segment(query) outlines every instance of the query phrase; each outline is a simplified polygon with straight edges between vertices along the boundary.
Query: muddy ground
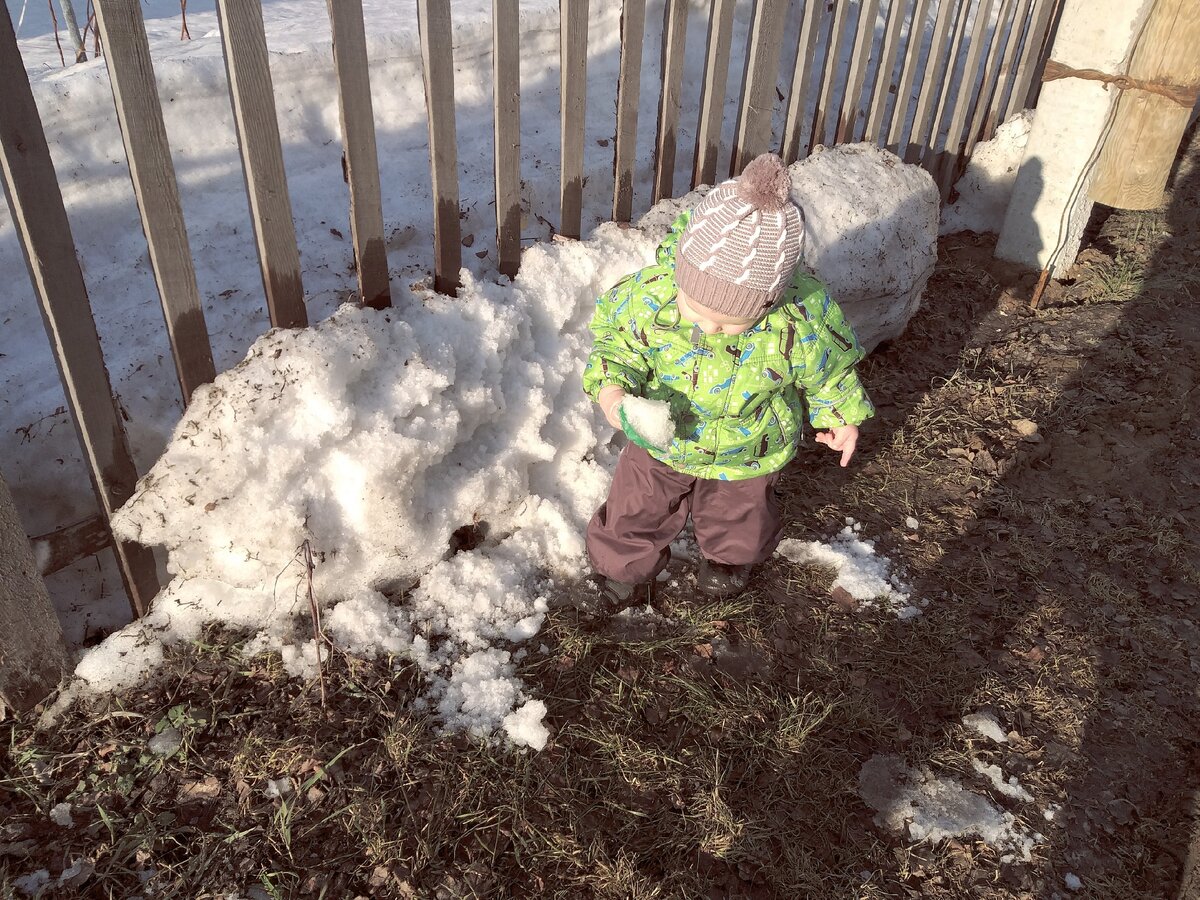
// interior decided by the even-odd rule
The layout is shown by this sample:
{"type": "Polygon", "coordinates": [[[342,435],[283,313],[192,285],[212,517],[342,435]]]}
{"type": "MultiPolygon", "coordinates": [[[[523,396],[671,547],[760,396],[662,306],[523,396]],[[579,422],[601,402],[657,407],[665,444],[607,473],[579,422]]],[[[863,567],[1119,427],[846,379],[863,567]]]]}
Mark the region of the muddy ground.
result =
{"type": "Polygon", "coordinates": [[[19,878],[45,868],[43,896],[150,897],[518,897],[1123,898],[1200,897],[1200,864],[1191,852],[1200,768],[1200,552],[1200,443],[1194,411],[1200,356],[1200,176],[1193,153],[1184,157],[1166,205],[1156,212],[1097,214],[1077,266],[1031,310],[1032,281],[993,262],[987,237],[945,237],[924,308],[901,339],[871,355],[862,373],[880,409],[848,471],[810,442],[784,479],[789,537],[828,538],[850,515],[900,568],[924,614],[908,620],[831,597],[829,573],[777,559],[762,569],[743,598],[719,604],[698,600],[686,569],[659,593],[659,619],[595,621],[587,585],[561,598],[540,638],[550,652],[525,659],[519,672],[549,706],[550,746],[525,754],[437,732],[408,708],[418,677],[403,661],[333,658],[324,712],[316,686],[287,680],[277,659],[240,660],[237,636],[214,632],[175,655],[142,691],[74,706],[54,726],[39,730],[34,716],[3,724],[6,755],[0,783],[0,891],[12,893],[19,878]],[[959,783],[1011,814],[1014,826],[1040,835],[1028,857],[967,834],[932,845],[883,827],[861,793],[863,764],[882,755],[959,783]],[[999,744],[963,726],[963,715],[990,712],[1008,734],[999,744]],[[996,766],[1031,798],[1001,792],[976,766],[996,766]],[[182,743],[166,756],[148,750],[148,739],[173,727],[182,743]],[[276,797],[267,780],[292,779],[276,797]]]}

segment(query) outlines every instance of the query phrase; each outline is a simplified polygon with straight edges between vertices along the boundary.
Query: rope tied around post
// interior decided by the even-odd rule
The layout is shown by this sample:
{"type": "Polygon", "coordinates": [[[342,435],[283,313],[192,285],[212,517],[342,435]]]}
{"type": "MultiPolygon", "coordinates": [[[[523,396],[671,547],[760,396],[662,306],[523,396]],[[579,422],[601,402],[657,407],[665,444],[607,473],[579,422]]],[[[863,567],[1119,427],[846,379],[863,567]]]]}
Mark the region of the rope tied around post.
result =
{"type": "Polygon", "coordinates": [[[1159,95],[1189,109],[1193,106],[1200,95],[1200,84],[1182,85],[1174,83],[1138,78],[1126,75],[1113,75],[1094,69],[1077,69],[1052,59],[1047,59],[1042,77],[1043,82],[1069,78],[1098,81],[1106,85],[1111,85],[1120,90],[1138,90],[1159,95]]]}

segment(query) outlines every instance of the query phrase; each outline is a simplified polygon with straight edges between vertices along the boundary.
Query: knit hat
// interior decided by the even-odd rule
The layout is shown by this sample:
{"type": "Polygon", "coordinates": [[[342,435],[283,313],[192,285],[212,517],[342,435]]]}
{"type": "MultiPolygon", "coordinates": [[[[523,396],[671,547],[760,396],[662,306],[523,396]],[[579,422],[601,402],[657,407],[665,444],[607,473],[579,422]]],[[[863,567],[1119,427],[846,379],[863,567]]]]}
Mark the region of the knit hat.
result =
{"type": "Polygon", "coordinates": [[[739,318],[752,318],[774,305],[786,290],[800,258],[804,227],[803,212],[789,200],[790,177],[779,156],[765,153],[750,162],[739,178],[728,180],[712,189],[695,208],[679,242],[675,263],[675,279],[680,292],[715,312],[739,318]]]}

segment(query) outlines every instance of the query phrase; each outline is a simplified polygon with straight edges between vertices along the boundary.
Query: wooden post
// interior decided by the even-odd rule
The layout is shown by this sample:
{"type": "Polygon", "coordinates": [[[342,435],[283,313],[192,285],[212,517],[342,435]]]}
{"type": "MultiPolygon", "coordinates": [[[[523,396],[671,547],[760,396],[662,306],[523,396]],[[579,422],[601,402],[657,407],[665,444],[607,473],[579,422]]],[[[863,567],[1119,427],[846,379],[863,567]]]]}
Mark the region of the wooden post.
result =
{"type": "Polygon", "coordinates": [[[493,79],[494,147],[498,263],[500,272],[512,279],[519,270],[521,225],[520,150],[520,127],[519,16],[517,0],[493,0],[493,79]]]}
{"type": "Polygon", "coordinates": [[[903,67],[896,93],[896,98],[891,114],[890,125],[887,131],[886,148],[893,153],[899,153],[901,140],[908,132],[907,125],[907,115],[921,49],[921,31],[917,30],[917,24],[925,21],[931,0],[917,0],[911,19],[912,23],[907,36],[903,67]]]}
{"type": "Polygon", "coordinates": [[[588,16],[588,0],[560,0],[560,33],[561,163],[560,199],[561,219],[559,233],[566,237],[578,239],[581,234],[583,178],[583,147],[585,123],[588,16]]]}
{"type": "Polygon", "coordinates": [[[5,706],[23,712],[29,710],[53,691],[71,668],[63,633],[7,485],[0,476],[0,719],[5,716],[5,706]]]}
{"type": "Polygon", "coordinates": [[[858,106],[864,78],[871,54],[875,26],[880,0],[865,0],[861,6],[855,41],[853,46],[847,85],[839,112],[835,139],[836,143],[852,141],[858,113],[858,106]]]}
{"type": "Polygon", "coordinates": [[[835,1],[833,5],[834,10],[827,45],[827,50],[819,90],[819,95],[814,111],[812,130],[810,134],[808,152],[811,153],[814,147],[825,142],[827,121],[839,64],[839,52],[842,34],[850,7],[849,3],[835,1]]]}
{"type": "Polygon", "coordinates": [[[332,33],[333,53],[338,89],[339,109],[350,201],[350,224],[356,262],[360,301],[365,305],[379,310],[391,306],[389,279],[384,233],[380,179],[362,5],[361,0],[327,0],[332,33]]]}
{"type": "Polygon", "coordinates": [[[768,149],[771,136],[771,123],[779,65],[784,18],[787,6],[786,0],[760,0],[755,5],[752,21],[734,142],[731,155],[730,176],[737,176],[751,160],[768,149]]]}
{"type": "Polygon", "coordinates": [[[711,0],[706,47],[704,73],[700,97],[696,144],[693,162],[692,188],[715,182],[723,118],[722,114],[726,93],[726,85],[731,48],[734,0],[711,0]]]}
{"type": "Polygon", "coordinates": [[[431,184],[434,197],[434,290],[453,297],[457,294],[461,264],[461,230],[459,210],[453,54],[453,34],[449,0],[417,0],[417,6],[428,124],[431,167],[431,184]]]}
{"type": "Polygon", "coordinates": [[[286,180],[260,3],[256,0],[216,0],[229,88],[271,325],[275,327],[305,327],[307,322],[297,242],[286,180]]]}
{"type": "Polygon", "coordinates": [[[863,140],[870,143],[877,143],[884,126],[884,112],[889,92],[893,87],[892,76],[900,43],[900,35],[904,20],[903,13],[908,0],[891,0],[888,13],[888,21],[880,56],[880,63],[876,72],[872,96],[866,119],[863,140]]]}
{"type": "Polygon", "coordinates": [[[677,135],[687,24],[688,0],[669,0],[665,3],[662,51],[662,77],[656,138],[655,171],[652,198],[653,203],[672,195],[677,141],[677,135]]]}
{"type": "Polygon", "coordinates": [[[629,222],[632,214],[633,184],[635,162],[641,65],[645,18],[645,0],[622,0],[620,69],[617,93],[617,110],[614,155],[614,195],[612,219],[617,222],[629,222]]]}
{"type": "MultiPolygon", "coordinates": [[[[8,9],[0,8],[0,124],[0,166],[10,210],[42,314],[72,417],[100,506],[106,520],[132,495],[137,477],[121,419],[117,411],[60,190],[32,92],[22,62],[8,9]]],[[[160,586],[152,551],[135,543],[115,542],[114,551],[134,614],[143,615],[160,586]]]]}
{"type": "Polygon", "coordinates": [[[1165,186],[1200,87],[1200,20],[1194,0],[1156,0],[1129,64],[1127,76],[1138,81],[1179,86],[1179,96],[1173,97],[1134,87],[1124,90],[1118,99],[1113,124],[1104,143],[1091,187],[1091,198],[1106,205],[1128,209],[1152,209],[1161,204],[1165,186]]]}
{"type": "Polygon", "coordinates": [[[800,156],[801,133],[805,109],[811,87],[815,61],[814,57],[817,40],[827,12],[826,0],[806,0],[798,46],[798,50],[787,105],[781,149],[781,157],[787,165],[794,161],[800,156]]]}
{"type": "Polygon", "coordinates": [[[195,389],[215,378],[214,363],[183,216],[139,0],[98,0],[96,7],[97,24],[105,47],[104,53],[134,191],[141,218],[184,403],[188,403],[195,389]]]}

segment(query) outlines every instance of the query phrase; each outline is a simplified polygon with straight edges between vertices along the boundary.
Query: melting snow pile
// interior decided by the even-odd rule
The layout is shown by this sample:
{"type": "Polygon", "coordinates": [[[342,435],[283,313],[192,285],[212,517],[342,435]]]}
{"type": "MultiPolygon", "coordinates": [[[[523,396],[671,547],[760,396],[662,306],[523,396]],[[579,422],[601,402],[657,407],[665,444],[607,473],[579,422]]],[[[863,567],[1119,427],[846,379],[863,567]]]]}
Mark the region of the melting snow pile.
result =
{"type": "Polygon", "coordinates": [[[256,632],[247,652],[278,648],[292,674],[313,674],[319,652],[306,623],[305,568],[296,551],[307,540],[316,558],[314,587],[329,638],[350,653],[398,653],[416,662],[427,676],[427,702],[447,726],[487,733],[502,725],[513,742],[538,747],[545,744],[544,704],[529,700],[514,672],[513,646],[537,634],[547,609],[545,573],[579,578],[585,572],[584,527],[606,492],[615,461],[603,417],[580,388],[580,373],[591,339],[586,326],[598,293],[653,256],[653,243],[637,230],[604,227],[593,241],[536,247],[525,253],[521,273],[510,287],[466,281],[457,299],[408,296],[394,312],[343,308],[328,320],[304,331],[273,331],[259,340],[244,361],[197,393],[166,451],[113,522],[120,536],[167,549],[174,580],[155,601],[152,612],[85,655],[77,671],[95,689],[127,686],[162,658],[162,642],[191,638],[211,619],[256,632]],[[485,522],[490,539],[473,551],[450,555],[451,536],[460,526],[485,522]]]}
{"type": "Polygon", "coordinates": [[[669,447],[675,433],[675,427],[671,416],[669,403],[627,395],[620,401],[620,410],[625,419],[638,435],[657,448],[664,450],[669,447]]]}
{"type": "MultiPolygon", "coordinates": [[[[1004,851],[1008,859],[1030,861],[1032,847],[1043,840],[1042,835],[1029,831],[1018,824],[1014,815],[1001,809],[986,797],[967,790],[957,781],[936,775],[926,768],[913,769],[895,755],[877,755],[865,763],[859,775],[859,791],[865,802],[877,811],[876,824],[895,832],[904,833],[913,841],[936,843],[948,838],[973,835],[1004,851]]],[[[1011,797],[1024,800],[1033,799],[1017,785],[1005,783],[1002,792],[1011,797]]],[[[991,777],[988,767],[978,770],[991,777]]]]}
{"type": "Polygon", "coordinates": [[[896,575],[892,573],[890,560],[876,553],[874,541],[859,538],[861,525],[848,518],[845,527],[828,542],[808,541],[785,539],[779,545],[776,553],[794,563],[817,565],[833,569],[837,573],[830,590],[841,587],[867,608],[879,603],[895,610],[902,619],[920,615],[920,610],[907,602],[910,596],[908,586],[896,575]]]}
{"type": "Polygon", "coordinates": [[[998,127],[993,138],[975,148],[964,174],[954,186],[958,196],[953,204],[948,204],[942,212],[940,230],[943,235],[960,231],[993,232],[999,231],[1004,219],[1032,125],[1033,114],[1031,110],[1023,110],[998,127]]]}

